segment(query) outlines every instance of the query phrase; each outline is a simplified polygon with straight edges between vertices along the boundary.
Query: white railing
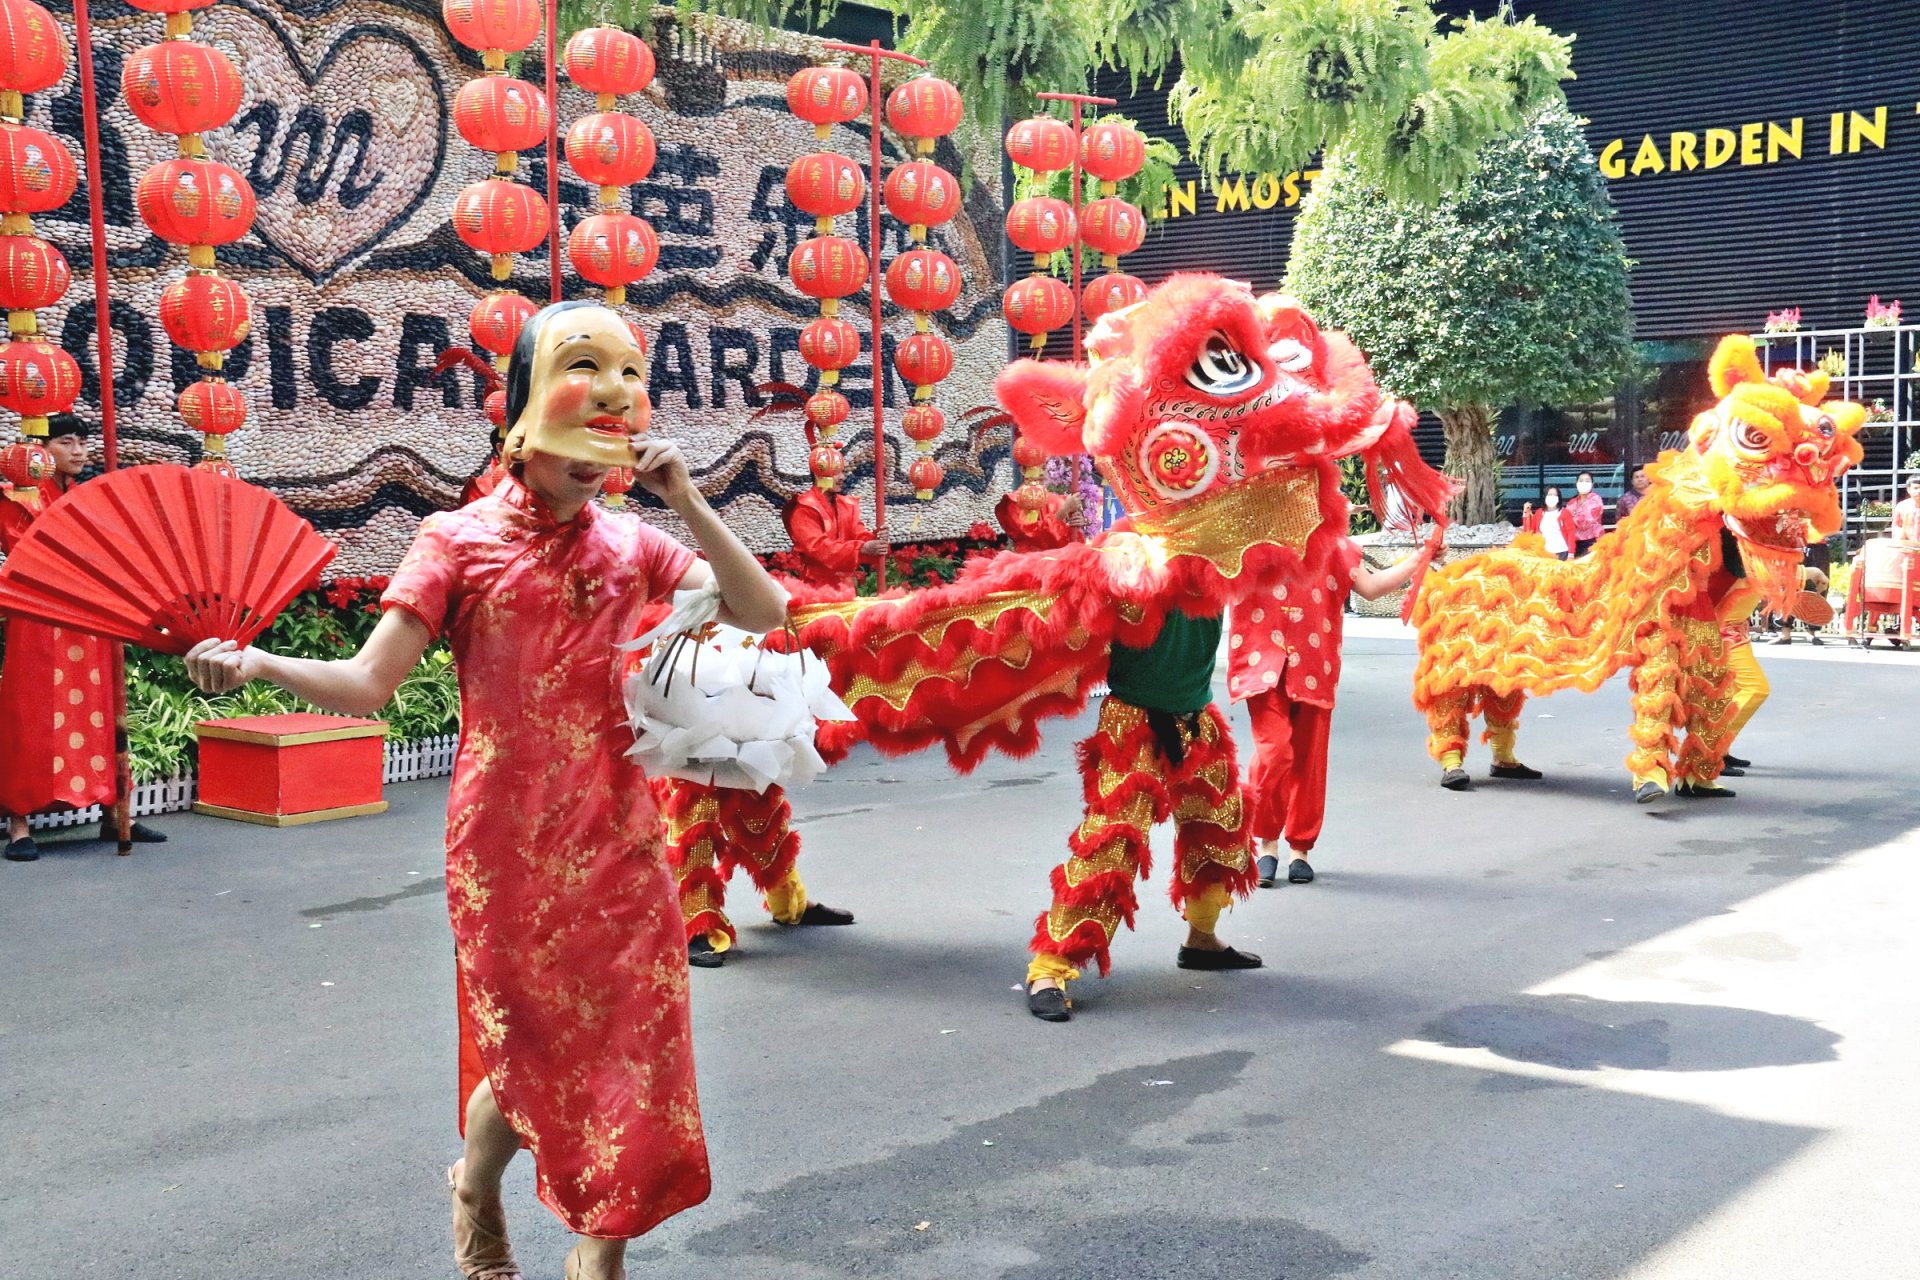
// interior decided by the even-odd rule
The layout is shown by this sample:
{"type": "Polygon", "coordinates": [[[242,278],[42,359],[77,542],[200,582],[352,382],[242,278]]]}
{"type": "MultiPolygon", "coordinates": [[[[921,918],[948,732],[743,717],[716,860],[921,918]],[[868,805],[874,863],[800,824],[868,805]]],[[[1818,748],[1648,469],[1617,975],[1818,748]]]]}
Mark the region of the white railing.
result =
{"type": "MultiPolygon", "coordinates": [[[[444,735],[414,742],[385,742],[383,781],[389,785],[451,775],[458,742],[457,735],[444,735]]],[[[134,818],[188,810],[197,798],[198,775],[187,774],[135,784],[131,808],[134,818]]],[[[100,822],[102,814],[98,805],[83,809],[36,815],[28,820],[34,829],[58,829],[100,822]]]]}

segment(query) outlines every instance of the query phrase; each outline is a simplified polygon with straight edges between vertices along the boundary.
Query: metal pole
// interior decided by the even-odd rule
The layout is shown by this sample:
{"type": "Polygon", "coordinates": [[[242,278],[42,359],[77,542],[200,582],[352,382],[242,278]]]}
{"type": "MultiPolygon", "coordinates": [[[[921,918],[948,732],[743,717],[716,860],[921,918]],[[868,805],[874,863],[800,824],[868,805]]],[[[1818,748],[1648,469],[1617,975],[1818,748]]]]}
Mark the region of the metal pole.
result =
{"type": "Polygon", "coordinates": [[[549,267],[550,303],[562,301],[562,275],[560,255],[560,213],[558,191],[559,150],[557,124],[558,117],[557,82],[557,0],[546,0],[546,57],[545,80],[549,114],[546,165],[549,230],[548,242],[550,262],[549,267]]]}
{"type": "MultiPolygon", "coordinates": [[[[97,340],[96,368],[99,388],[104,469],[111,472],[119,467],[107,250],[100,154],[100,138],[88,0],[74,0],[77,62],[82,103],[84,158],[87,181],[97,340]]],[[[109,810],[119,856],[131,855],[131,775],[124,645],[109,641],[108,649],[115,732],[115,798],[109,810]]]]}

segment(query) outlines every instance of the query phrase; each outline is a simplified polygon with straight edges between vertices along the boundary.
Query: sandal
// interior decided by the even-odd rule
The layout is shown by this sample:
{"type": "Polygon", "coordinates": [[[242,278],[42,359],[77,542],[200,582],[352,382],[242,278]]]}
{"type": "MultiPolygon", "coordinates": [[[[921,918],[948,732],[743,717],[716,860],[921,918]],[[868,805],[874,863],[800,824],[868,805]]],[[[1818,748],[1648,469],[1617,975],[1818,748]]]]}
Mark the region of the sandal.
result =
{"type": "Polygon", "coordinates": [[[513,1257],[502,1220],[496,1225],[487,1224],[460,1198],[458,1187],[459,1171],[465,1161],[461,1161],[448,1168],[447,1179],[452,1198],[453,1210],[452,1218],[456,1265],[466,1280],[522,1280],[522,1273],[513,1257]]]}

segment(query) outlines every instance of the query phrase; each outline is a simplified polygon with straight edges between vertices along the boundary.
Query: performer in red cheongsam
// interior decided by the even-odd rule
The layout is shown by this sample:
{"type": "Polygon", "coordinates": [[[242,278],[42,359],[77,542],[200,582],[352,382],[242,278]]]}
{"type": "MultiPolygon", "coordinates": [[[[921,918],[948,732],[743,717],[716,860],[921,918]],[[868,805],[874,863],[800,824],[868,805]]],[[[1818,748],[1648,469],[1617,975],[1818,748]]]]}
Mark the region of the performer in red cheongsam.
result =
{"type": "Polygon", "coordinates": [[[461,681],[463,732],[449,799],[447,895],[456,944],[465,1158],[451,1169],[456,1262],[465,1276],[502,1280],[521,1275],[507,1246],[499,1178],[522,1144],[533,1151],[540,1199],[583,1239],[566,1261],[567,1280],[616,1280],[627,1240],[708,1196],[710,1181],[694,1079],[682,933],[646,775],[625,754],[633,741],[617,684],[624,664],[618,652],[647,602],[717,581],[727,622],[761,632],[783,623],[786,597],[704,501],[676,444],[644,438],[649,416],[638,343],[621,318],[600,306],[571,302],[543,309],[524,325],[509,368],[507,456],[515,472],[492,494],[466,507],[429,516],[383,597],[384,617],[356,657],[332,662],[287,658],[208,642],[188,653],[188,668],[200,686],[221,693],[255,677],[270,679],[320,707],[360,715],[382,706],[437,633],[448,635],[461,681]],[[592,506],[611,466],[626,466],[689,527],[706,561],[636,516],[592,506]]]}
{"type": "MultiPolygon", "coordinates": [[[[0,671],[0,812],[6,815],[8,827],[4,856],[11,861],[33,861],[40,855],[26,823],[28,815],[51,809],[83,808],[112,801],[114,793],[114,751],[108,642],[69,629],[23,620],[6,623],[4,669],[0,671]]],[[[0,550],[11,551],[36,517],[75,486],[88,461],[84,426],[79,419],[63,415],[52,420],[45,446],[53,461],[53,474],[12,487],[0,498],[0,550]]],[[[165,836],[136,822],[132,838],[143,843],[165,841],[165,836]]]]}
{"type": "Polygon", "coordinates": [[[1081,516],[1081,501],[1078,495],[1048,494],[1044,507],[1030,514],[1021,508],[1012,492],[1000,498],[995,508],[996,519],[1007,534],[1015,551],[1041,551],[1054,550],[1080,540],[1081,536],[1077,523],[1081,516]]]}
{"type": "MultiPolygon", "coordinates": [[[[736,869],[747,871],[775,923],[789,928],[852,925],[853,913],[812,901],[797,869],[801,838],[791,828],[791,809],[783,789],[774,784],[763,793],[659,777],[652,782],[665,823],[666,853],[678,881],[690,965],[717,969],[739,937],[725,910],[726,884],[736,869]]],[[[810,585],[853,590],[861,559],[884,555],[886,547],[865,523],[856,500],[835,491],[832,477],[825,477],[787,502],[782,516],[799,557],[799,575],[810,585]]]]}

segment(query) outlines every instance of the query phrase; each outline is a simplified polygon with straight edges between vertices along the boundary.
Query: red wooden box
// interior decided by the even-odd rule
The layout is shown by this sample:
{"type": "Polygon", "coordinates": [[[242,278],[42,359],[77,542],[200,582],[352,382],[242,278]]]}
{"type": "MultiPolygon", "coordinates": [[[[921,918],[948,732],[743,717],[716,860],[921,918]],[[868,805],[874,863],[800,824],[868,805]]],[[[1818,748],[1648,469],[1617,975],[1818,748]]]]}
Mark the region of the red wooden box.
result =
{"type": "Polygon", "coordinates": [[[199,743],[199,798],[193,807],[196,812],[273,826],[287,826],[381,812],[389,806],[382,798],[384,722],[308,712],[204,721],[194,726],[199,743]]]}

